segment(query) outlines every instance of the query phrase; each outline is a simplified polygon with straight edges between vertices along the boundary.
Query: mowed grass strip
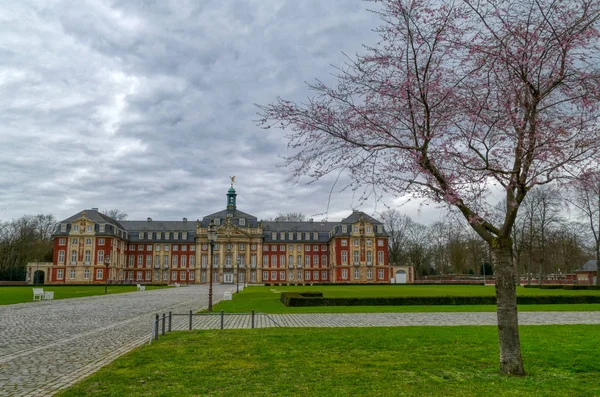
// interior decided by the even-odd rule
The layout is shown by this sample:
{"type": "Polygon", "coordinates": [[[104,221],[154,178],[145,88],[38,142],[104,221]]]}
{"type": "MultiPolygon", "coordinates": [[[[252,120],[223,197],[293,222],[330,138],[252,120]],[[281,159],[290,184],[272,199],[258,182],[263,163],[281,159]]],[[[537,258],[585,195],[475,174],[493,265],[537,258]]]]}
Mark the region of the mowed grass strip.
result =
{"type": "Polygon", "coordinates": [[[170,334],[149,346],[144,346],[120,358],[95,374],[65,391],[60,396],[351,396],[599,396],[597,379],[600,374],[600,330],[598,326],[577,325],[573,326],[520,326],[524,361],[528,376],[519,378],[499,375],[497,327],[428,327],[305,329],[282,328],[270,329],[181,332],[170,334]]]}
{"type": "MultiPolygon", "coordinates": [[[[71,286],[41,285],[34,287],[39,288],[43,288],[44,291],[54,291],[54,299],[62,299],[98,295],[104,295],[105,286],[101,285],[79,286],[71,286]]],[[[8,287],[4,286],[0,288],[0,305],[5,305],[18,303],[33,302],[33,290],[34,286],[12,286],[8,287]]],[[[136,285],[108,285],[108,294],[114,294],[132,292],[137,290],[136,285]]],[[[146,290],[168,288],[164,286],[146,286],[146,290]]]]}
{"type": "MultiPolygon", "coordinates": [[[[264,313],[355,313],[388,312],[496,312],[496,305],[403,306],[357,306],[287,307],[280,302],[280,293],[289,291],[294,292],[316,291],[321,292],[327,297],[358,297],[367,296],[371,297],[400,296],[491,296],[495,295],[495,288],[491,286],[433,285],[368,285],[362,286],[275,286],[268,287],[256,286],[248,287],[238,294],[233,294],[233,301],[223,301],[213,307],[215,311],[223,310],[228,313],[245,313],[253,311],[264,313]]],[[[600,304],[545,304],[541,305],[519,305],[519,310],[526,311],[600,311],[600,304]]],[[[517,293],[522,296],[547,295],[600,295],[600,290],[544,290],[529,288],[517,287],[517,293]]]]}

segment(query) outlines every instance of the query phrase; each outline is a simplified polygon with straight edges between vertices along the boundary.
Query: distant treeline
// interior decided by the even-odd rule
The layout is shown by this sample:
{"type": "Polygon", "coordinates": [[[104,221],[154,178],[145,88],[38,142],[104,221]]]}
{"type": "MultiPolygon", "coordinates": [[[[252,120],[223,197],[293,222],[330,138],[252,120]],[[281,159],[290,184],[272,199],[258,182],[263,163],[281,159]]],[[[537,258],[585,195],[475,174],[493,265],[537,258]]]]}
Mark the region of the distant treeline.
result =
{"type": "Polygon", "coordinates": [[[52,233],[56,230],[57,223],[53,215],[47,215],[41,214],[36,216],[27,215],[15,220],[7,221],[0,221],[0,281],[22,281],[26,279],[26,266],[27,262],[38,261],[52,261],[52,233]]]}

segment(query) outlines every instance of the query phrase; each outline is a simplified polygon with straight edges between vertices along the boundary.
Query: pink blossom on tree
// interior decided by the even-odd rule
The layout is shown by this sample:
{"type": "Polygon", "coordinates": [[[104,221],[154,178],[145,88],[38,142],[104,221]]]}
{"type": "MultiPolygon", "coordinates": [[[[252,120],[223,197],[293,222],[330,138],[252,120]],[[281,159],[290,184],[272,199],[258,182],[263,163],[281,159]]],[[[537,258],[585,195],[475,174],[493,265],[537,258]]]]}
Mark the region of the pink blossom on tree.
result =
{"type": "Polygon", "coordinates": [[[598,33],[599,2],[595,0],[552,1],[546,0],[493,1],[399,0],[374,0],[380,4],[380,43],[338,69],[338,85],[331,88],[319,81],[309,86],[316,94],[301,104],[279,98],[274,104],[260,106],[260,124],[266,128],[275,126],[288,130],[289,148],[293,153],[287,160],[295,175],[317,179],[344,168],[356,184],[371,184],[399,196],[408,193],[456,207],[481,238],[489,244],[494,254],[501,371],[508,374],[524,375],[519,342],[516,302],[515,275],[511,259],[511,232],[520,204],[533,187],[569,176],[576,169],[596,164],[600,142],[597,124],[600,95],[598,33]],[[506,204],[502,222],[493,222],[489,216],[488,198],[494,186],[503,188],[506,204]]]}

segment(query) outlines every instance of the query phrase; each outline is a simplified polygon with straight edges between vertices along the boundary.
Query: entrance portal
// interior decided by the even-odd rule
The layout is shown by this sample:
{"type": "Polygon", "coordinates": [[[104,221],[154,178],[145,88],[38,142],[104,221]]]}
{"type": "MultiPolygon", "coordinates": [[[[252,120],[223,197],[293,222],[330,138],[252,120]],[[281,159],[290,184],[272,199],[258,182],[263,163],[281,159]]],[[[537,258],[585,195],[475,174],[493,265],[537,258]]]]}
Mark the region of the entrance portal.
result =
{"type": "Polygon", "coordinates": [[[233,274],[231,273],[225,273],[224,276],[224,281],[222,281],[226,284],[232,284],[233,282],[233,274]]]}
{"type": "Polygon", "coordinates": [[[33,283],[36,285],[40,284],[44,284],[45,279],[45,275],[44,271],[40,270],[38,270],[34,272],[33,283]]]}
{"type": "Polygon", "coordinates": [[[395,283],[398,284],[402,284],[407,283],[407,279],[406,272],[403,270],[398,270],[395,275],[395,283]]]}

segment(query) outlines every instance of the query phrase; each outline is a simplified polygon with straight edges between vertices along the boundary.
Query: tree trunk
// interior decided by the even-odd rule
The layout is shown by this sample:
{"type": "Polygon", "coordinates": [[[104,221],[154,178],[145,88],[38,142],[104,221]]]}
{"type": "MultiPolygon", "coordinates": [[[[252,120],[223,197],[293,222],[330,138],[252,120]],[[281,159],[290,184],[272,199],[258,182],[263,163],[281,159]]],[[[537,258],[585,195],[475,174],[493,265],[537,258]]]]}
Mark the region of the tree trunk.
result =
{"type": "Polygon", "coordinates": [[[514,268],[512,264],[511,255],[511,241],[498,239],[496,245],[492,250],[494,260],[495,268],[497,307],[498,330],[500,353],[500,371],[505,374],[514,375],[525,375],[521,353],[518,325],[518,321],[515,278],[514,268]]]}

